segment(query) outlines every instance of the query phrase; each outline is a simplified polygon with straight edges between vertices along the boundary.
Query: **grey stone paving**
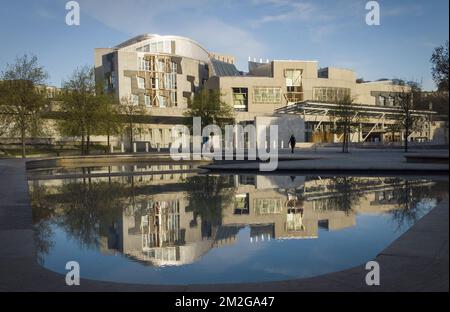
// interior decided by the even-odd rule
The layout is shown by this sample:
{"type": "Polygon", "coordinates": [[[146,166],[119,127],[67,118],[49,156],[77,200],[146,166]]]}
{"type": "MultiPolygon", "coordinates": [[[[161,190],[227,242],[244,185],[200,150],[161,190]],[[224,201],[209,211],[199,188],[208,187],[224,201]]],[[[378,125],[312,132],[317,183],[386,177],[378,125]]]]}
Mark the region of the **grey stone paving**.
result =
{"type": "Polygon", "coordinates": [[[277,282],[244,284],[175,286],[126,284],[103,282],[82,279],[80,286],[66,286],[64,276],[41,267],[37,262],[31,225],[31,208],[29,204],[25,161],[18,160],[0,160],[0,291],[189,291],[230,291],[234,292],[257,291],[265,292],[300,291],[449,291],[449,211],[448,198],[378,255],[375,260],[379,262],[381,269],[381,285],[368,287],[365,283],[365,276],[367,272],[363,265],[347,270],[311,278],[277,282]]]}
{"type": "MultiPolygon", "coordinates": [[[[277,170],[288,171],[295,171],[330,170],[337,171],[341,170],[362,171],[404,171],[402,170],[425,172],[448,172],[449,167],[448,163],[411,163],[406,161],[405,154],[400,151],[378,150],[354,149],[348,154],[341,153],[338,149],[332,149],[328,148],[315,151],[307,150],[296,150],[295,154],[287,154],[284,152],[279,155],[277,170]],[[306,158],[301,160],[292,160],[296,158],[306,158]]],[[[242,163],[223,163],[204,165],[203,168],[214,170],[238,170],[243,168],[242,163]]],[[[244,165],[245,170],[259,170],[259,163],[254,162],[250,162],[244,165]]],[[[448,155],[448,150],[432,151],[436,155],[448,155]]]]}

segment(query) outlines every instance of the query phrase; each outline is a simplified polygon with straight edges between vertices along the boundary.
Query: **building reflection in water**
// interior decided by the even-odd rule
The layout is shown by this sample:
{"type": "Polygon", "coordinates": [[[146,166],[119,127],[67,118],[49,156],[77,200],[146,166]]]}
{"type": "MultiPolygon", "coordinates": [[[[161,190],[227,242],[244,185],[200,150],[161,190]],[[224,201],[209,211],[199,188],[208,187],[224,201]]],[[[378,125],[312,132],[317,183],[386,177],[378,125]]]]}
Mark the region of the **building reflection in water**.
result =
{"type": "MultiPolygon", "coordinates": [[[[348,228],[356,225],[356,216],[360,214],[378,214],[391,213],[399,223],[415,222],[428,206],[426,201],[434,201],[444,194],[445,187],[436,187],[439,183],[426,179],[387,177],[328,177],[233,175],[200,175],[184,172],[182,166],[160,165],[157,172],[174,171],[170,173],[117,176],[87,176],[68,179],[39,179],[39,175],[34,175],[29,183],[33,207],[33,216],[38,239],[44,240],[50,236],[45,225],[49,222],[56,222],[82,244],[93,244],[104,253],[121,253],[134,260],[153,266],[174,266],[192,263],[210,250],[234,243],[240,230],[250,226],[250,242],[257,243],[277,239],[313,239],[319,236],[321,230],[332,231],[348,228]]],[[[52,242],[38,241],[38,251],[46,253],[52,242]]],[[[96,172],[112,172],[104,168],[96,172]]],[[[121,171],[119,167],[112,171],[121,171]]]]}

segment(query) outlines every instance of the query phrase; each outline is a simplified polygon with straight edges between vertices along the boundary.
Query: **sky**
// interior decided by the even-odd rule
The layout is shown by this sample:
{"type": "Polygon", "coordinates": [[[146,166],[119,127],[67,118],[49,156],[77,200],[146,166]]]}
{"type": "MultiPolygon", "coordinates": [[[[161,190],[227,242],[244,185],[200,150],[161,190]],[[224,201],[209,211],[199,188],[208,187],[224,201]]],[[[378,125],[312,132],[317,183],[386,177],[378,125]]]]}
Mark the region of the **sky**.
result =
{"type": "Polygon", "coordinates": [[[30,54],[36,55],[49,74],[48,84],[58,86],[78,67],[85,65],[93,65],[94,48],[112,47],[134,36],[145,33],[187,36],[198,42],[209,51],[234,55],[240,70],[247,71],[248,57],[267,60],[281,59],[317,60],[320,67],[341,67],[355,70],[357,77],[369,80],[398,78],[420,82],[425,90],[434,90],[435,86],[432,80],[430,59],[433,49],[449,39],[449,0],[380,0],[380,26],[367,26],[366,22],[366,0],[149,0],[79,0],[80,10],[80,26],[70,26],[66,24],[66,0],[0,0],[0,70],[4,69],[7,63],[13,63],[17,55],[30,54]]]}

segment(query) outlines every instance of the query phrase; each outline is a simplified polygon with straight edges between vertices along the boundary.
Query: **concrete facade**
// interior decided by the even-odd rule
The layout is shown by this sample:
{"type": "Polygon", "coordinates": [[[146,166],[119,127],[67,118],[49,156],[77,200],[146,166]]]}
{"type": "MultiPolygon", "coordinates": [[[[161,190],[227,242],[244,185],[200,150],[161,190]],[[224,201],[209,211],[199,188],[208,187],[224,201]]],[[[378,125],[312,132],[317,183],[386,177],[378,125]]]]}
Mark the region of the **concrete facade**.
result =
{"type": "MultiPolygon", "coordinates": [[[[292,119],[284,110],[298,104],[323,103],[336,104],[344,96],[349,95],[356,105],[364,106],[371,115],[360,122],[360,132],[352,134],[352,142],[371,142],[400,141],[403,135],[399,133],[390,136],[388,126],[397,122],[392,118],[387,118],[385,113],[401,115],[398,98],[401,94],[409,89],[395,84],[391,81],[357,82],[355,71],[348,69],[329,67],[320,69],[317,61],[287,60],[276,60],[263,62],[249,61],[248,73],[239,72],[234,65],[236,59],[232,56],[208,51],[196,42],[188,38],[173,36],[148,35],[135,37],[111,49],[95,49],[95,68],[97,81],[105,83],[107,89],[118,97],[131,96],[137,101],[146,106],[151,116],[159,117],[159,122],[144,125],[136,141],[148,142],[152,146],[170,147],[171,141],[171,128],[180,122],[173,117],[182,117],[187,108],[188,102],[202,88],[221,91],[222,100],[235,108],[235,118],[237,123],[245,125],[250,124],[262,126],[275,123],[279,125],[279,146],[294,133],[298,142],[325,143],[340,142],[340,137],[332,134],[333,122],[331,115],[333,108],[322,108],[318,110],[303,109],[295,112],[300,125],[293,131],[290,126],[292,119]],[[154,79],[166,80],[172,72],[176,72],[170,88],[163,83],[155,84],[154,79]],[[154,63],[162,62],[168,64],[165,70],[157,70],[152,67],[154,63]]],[[[409,140],[426,141],[442,141],[441,135],[431,126],[432,111],[421,111],[416,114],[424,118],[423,129],[410,135],[409,140]]]]}

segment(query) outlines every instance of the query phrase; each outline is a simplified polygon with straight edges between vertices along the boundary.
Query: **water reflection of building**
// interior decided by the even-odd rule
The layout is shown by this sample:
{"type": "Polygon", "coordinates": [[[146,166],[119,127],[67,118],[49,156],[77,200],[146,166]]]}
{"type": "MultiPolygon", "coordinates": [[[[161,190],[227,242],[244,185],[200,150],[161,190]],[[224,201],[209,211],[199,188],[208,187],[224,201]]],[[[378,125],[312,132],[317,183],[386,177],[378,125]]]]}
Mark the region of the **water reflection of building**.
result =
{"type": "MultiPolygon", "coordinates": [[[[405,192],[406,197],[411,197],[412,187],[425,188],[435,184],[428,180],[372,177],[356,178],[339,178],[288,176],[258,176],[246,175],[230,176],[229,182],[217,186],[225,190],[232,189],[232,195],[227,201],[220,201],[220,219],[213,222],[202,217],[198,211],[209,211],[218,198],[209,198],[201,204],[188,201],[193,190],[187,181],[196,174],[183,172],[190,166],[178,165],[162,165],[150,167],[145,166],[131,167],[92,168],[86,173],[94,176],[53,179],[42,179],[38,175],[67,175],[69,172],[57,172],[37,173],[30,183],[30,191],[39,186],[47,187],[47,194],[56,195],[65,184],[116,183],[128,191],[119,196],[120,205],[124,207],[120,215],[114,217],[115,221],[100,221],[101,232],[100,245],[102,252],[107,253],[119,252],[138,261],[156,266],[189,264],[194,262],[213,248],[232,244],[236,241],[238,233],[245,227],[249,227],[251,242],[256,243],[276,239],[298,239],[317,238],[323,230],[332,231],[355,226],[357,214],[377,214],[399,209],[399,193],[405,192]],[[131,172],[142,173],[142,175],[107,176],[109,172],[131,172]],[[207,205],[211,203],[210,207],[196,207],[196,205],[207,205]]],[[[58,213],[64,211],[64,203],[58,203],[58,213]]],[[[201,187],[193,191],[200,192],[205,190],[201,187]]]]}
{"type": "MultiPolygon", "coordinates": [[[[250,230],[250,240],[255,243],[276,239],[304,239],[317,238],[320,230],[332,231],[351,227],[356,224],[356,216],[361,213],[368,214],[380,214],[400,208],[393,192],[403,187],[404,181],[396,178],[361,178],[351,182],[352,190],[358,193],[350,210],[340,209],[337,199],[343,196],[340,189],[336,187],[336,183],[343,183],[329,178],[306,179],[302,177],[262,176],[236,176],[234,200],[223,206],[221,224],[205,227],[203,220],[192,212],[187,210],[188,204],[186,191],[180,191],[138,196],[135,205],[123,213],[119,229],[119,244],[115,247],[125,254],[137,260],[148,262],[155,266],[188,264],[194,262],[212,248],[232,244],[236,241],[236,237],[240,230],[248,226],[250,230]]],[[[410,183],[420,186],[433,185],[428,180],[415,180],[410,183]]]]}

